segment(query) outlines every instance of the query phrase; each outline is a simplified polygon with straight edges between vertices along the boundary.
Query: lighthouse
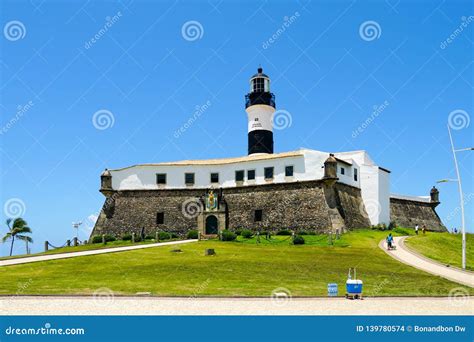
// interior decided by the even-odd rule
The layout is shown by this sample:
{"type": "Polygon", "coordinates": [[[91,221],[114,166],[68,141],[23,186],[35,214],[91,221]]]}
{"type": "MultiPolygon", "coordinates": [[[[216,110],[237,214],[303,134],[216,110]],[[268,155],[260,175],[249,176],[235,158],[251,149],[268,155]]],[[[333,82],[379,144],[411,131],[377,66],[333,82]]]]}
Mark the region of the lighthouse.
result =
{"type": "Polygon", "coordinates": [[[266,153],[273,154],[273,133],[272,129],[273,123],[273,117],[275,110],[275,96],[270,91],[270,79],[267,75],[263,73],[261,66],[254,75],[250,79],[250,91],[245,97],[245,105],[248,118],[248,154],[266,153]]]}

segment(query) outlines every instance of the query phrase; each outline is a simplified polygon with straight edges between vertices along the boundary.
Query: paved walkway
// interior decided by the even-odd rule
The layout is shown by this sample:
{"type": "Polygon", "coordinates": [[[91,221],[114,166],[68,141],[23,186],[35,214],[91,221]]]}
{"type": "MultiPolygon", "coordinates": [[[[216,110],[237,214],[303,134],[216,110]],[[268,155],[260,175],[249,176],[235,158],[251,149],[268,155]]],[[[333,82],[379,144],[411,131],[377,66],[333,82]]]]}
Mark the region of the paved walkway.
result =
{"type": "Polygon", "coordinates": [[[361,300],[350,300],[343,298],[281,298],[277,300],[270,298],[194,298],[132,297],[118,297],[111,294],[107,296],[69,297],[18,297],[0,297],[0,315],[474,315],[474,298],[466,295],[449,298],[445,297],[427,298],[388,298],[374,297],[361,300]]]}
{"type": "Polygon", "coordinates": [[[380,242],[379,246],[388,254],[401,262],[430,273],[467,286],[474,287],[474,272],[466,271],[456,268],[449,267],[434,260],[430,259],[410,250],[405,246],[404,241],[407,237],[394,237],[394,242],[397,249],[388,251],[387,248],[386,241],[384,240],[380,242]]]}
{"type": "Polygon", "coordinates": [[[100,249],[75,252],[52,254],[11,259],[3,260],[0,261],[0,267],[4,266],[22,264],[27,263],[43,261],[61,259],[77,257],[82,256],[102,254],[109,253],[113,253],[132,250],[150,248],[163,246],[189,243],[199,241],[192,239],[189,240],[175,241],[147,244],[120,247],[106,248],[100,249]]]}

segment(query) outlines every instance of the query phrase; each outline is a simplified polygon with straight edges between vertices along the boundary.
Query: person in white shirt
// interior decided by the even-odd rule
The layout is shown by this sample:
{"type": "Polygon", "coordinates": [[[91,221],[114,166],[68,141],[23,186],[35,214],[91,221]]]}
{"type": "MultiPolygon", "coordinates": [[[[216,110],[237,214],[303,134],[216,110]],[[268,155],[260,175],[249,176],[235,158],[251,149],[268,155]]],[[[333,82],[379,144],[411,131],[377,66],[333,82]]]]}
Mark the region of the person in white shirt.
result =
{"type": "Polygon", "coordinates": [[[415,226],[415,232],[417,236],[418,234],[419,226],[417,223],[415,226]]]}

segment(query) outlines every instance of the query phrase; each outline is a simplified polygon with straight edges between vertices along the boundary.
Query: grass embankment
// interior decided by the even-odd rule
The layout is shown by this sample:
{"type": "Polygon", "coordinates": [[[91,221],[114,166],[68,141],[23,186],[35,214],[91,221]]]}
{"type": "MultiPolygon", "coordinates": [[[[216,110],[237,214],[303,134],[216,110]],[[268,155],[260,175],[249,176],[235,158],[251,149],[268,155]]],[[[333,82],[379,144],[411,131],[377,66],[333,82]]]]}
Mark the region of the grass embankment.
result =
{"type": "MultiPolygon", "coordinates": [[[[405,240],[405,244],[411,249],[427,257],[442,263],[458,267],[462,266],[461,262],[462,260],[461,252],[462,248],[462,238],[461,234],[439,233],[429,232],[425,235],[422,234],[413,236],[405,240]]],[[[474,270],[474,250],[473,246],[474,238],[474,234],[466,234],[466,269],[470,270],[474,270]]]]}
{"type": "MultiPolygon", "coordinates": [[[[51,249],[45,252],[36,253],[32,254],[23,254],[11,256],[4,257],[0,257],[0,260],[14,259],[19,258],[32,257],[37,256],[54,254],[75,252],[100,249],[129,246],[154,243],[158,242],[154,240],[147,240],[139,242],[132,243],[131,241],[126,241],[118,240],[116,241],[107,242],[105,245],[101,243],[89,243],[84,245],[82,244],[77,246],[63,247],[59,248],[51,249]]],[[[159,242],[168,242],[174,240],[164,240],[159,242]]]]}
{"type": "MultiPolygon", "coordinates": [[[[417,296],[448,295],[451,289],[462,286],[402,264],[389,256],[377,246],[388,233],[372,230],[365,230],[345,234],[331,246],[327,245],[327,236],[305,236],[306,245],[291,245],[286,236],[275,237],[270,242],[261,237],[261,244],[256,244],[255,238],[246,240],[241,238],[234,242],[204,241],[180,245],[181,253],[171,252],[175,247],[171,246],[50,261],[4,267],[0,267],[0,294],[16,294],[20,285],[22,294],[92,294],[98,289],[106,287],[118,294],[135,294],[139,292],[149,292],[153,295],[180,296],[270,296],[273,290],[282,287],[288,289],[292,296],[327,296],[327,283],[336,282],[340,287],[340,295],[344,295],[344,285],[349,267],[357,267],[358,277],[364,281],[364,295],[369,296],[417,296]],[[217,254],[213,256],[204,256],[205,248],[214,248],[217,254]]],[[[470,294],[474,291],[466,287],[470,294]]]]}

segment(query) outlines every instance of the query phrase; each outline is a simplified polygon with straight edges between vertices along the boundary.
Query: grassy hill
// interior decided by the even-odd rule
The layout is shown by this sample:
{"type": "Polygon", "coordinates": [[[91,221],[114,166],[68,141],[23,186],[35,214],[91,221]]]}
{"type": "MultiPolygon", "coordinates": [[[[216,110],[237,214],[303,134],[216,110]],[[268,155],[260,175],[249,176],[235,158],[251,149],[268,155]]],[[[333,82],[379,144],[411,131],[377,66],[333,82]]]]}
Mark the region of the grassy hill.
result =
{"type": "MultiPolygon", "coordinates": [[[[425,235],[412,236],[405,241],[406,245],[411,249],[427,257],[443,263],[458,267],[461,267],[461,251],[462,245],[461,234],[439,233],[431,233],[429,232],[425,235]]],[[[473,246],[474,238],[474,234],[466,234],[466,268],[470,270],[474,270],[474,250],[473,246]]]]}
{"type": "MultiPolygon", "coordinates": [[[[341,296],[344,294],[344,285],[349,267],[357,267],[358,277],[364,281],[364,296],[416,296],[448,295],[451,289],[462,286],[402,264],[393,259],[377,246],[387,233],[373,230],[365,230],[346,234],[332,246],[327,245],[327,236],[305,236],[307,245],[291,245],[288,237],[279,236],[270,241],[261,238],[262,243],[257,244],[255,238],[246,240],[241,238],[236,242],[204,241],[180,245],[181,253],[171,252],[174,247],[170,246],[123,252],[11,266],[0,267],[0,294],[93,294],[97,289],[106,288],[117,294],[135,294],[139,292],[149,292],[153,295],[170,296],[269,296],[276,288],[285,288],[294,296],[327,296],[327,283],[338,282],[341,296]],[[205,248],[215,248],[217,256],[204,256],[205,248]]],[[[474,289],[467,289],[472,294],[474,289]]]]}

